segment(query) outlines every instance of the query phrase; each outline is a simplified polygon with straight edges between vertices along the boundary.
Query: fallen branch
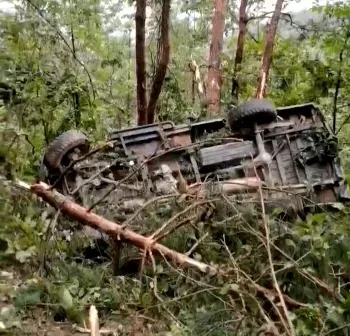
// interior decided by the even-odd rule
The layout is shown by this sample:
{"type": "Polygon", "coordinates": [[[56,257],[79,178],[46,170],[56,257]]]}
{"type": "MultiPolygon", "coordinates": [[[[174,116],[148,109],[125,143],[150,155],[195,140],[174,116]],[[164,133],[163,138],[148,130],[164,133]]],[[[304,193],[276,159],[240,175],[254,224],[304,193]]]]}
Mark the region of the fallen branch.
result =
{"type": "Polygon", "coordinates": [[[50,187],[46,184],[41,182],[41,183],[32,185],[30,188],[31,191],[53,207],[75,220],[94,229],[104,233],[114,238],[120,237],[120,239],[137,247],[145,251],[152,251],[153,254],[158,254],[163,256],[184,268],[189,267],[195,268],[205,273],[209,273],[215,275],[222,272],[217,268],[195,260],[180,253],[172,250],[161,244],[154,242],[154,240],[136,233],[116,223],[110,221],[98,215],[71,201],[55,190],[50,190],[50,187]]]}
{"type": "MultiPolygon", "coordinates": [[[[91,336],[91,330],[86,328],[83,328],[78,326],[74,326],[74,330],[80,333],[86,334],[90,333],[91,336]]],[[[99,329],[100,335],[115,335],[115,334],[112,330],[102,329],[100,331],[99,329]]]]}
{"type": "Polygon", "coordinates": [[[195,183],[188,186],[186,196],[193,196],[195,195],[197,199],[203,199],[209,196],[221,195],[222,194],[230,195],[239,193],[248,192],[254,190],[258,190],[259,186],[262,187],[264,186],[262,181],[258,178],[254,177],[248,177],[244,178],[232,179],[222,182],[205,182],[195,183]]]}
{"type": "MultiPolygon", "coordinates": [[[[181,267],[196,268],[202,272],[214,275],[219,274],[223,276],[230,276],[230,274],[213,266],[197,261],[185,255],[170,249],[163,245],[156,242],[149,238],[138,234],[116,223],[110,221],[96,214],[73,202],[55,190],[53,190],[46,184],[42,182],[31,186],[24,182],[20,181],[7,181],[4,177],[0,176],[0,181],[2,180],[7,184],[14,184],[33,193],[44,201],[52,206],[61,212],[89,227],[105,233],[113,238],[119,237],[124,241],[129,243],[145,251],[150,251],[170,260],[181,267]]],[[[307,307],[307,304],[295,300],[291,298],[286,294],[282,294],[284,301],[292,308],[307,307]]],[[[255,283],[254,286],[257,291],[268,297],[275,297],[279,295],[273,291],[255,283]]]]}
{"type": "Polygon", "coordinates": [[[197,240],[195,244],[193,245],[189,251],[185,253],[188,256],[190,256],[194,251],[200,244],[200,243],[204,241],[205,239],[209,234],[208,232],[205,234],[197,240]]]}

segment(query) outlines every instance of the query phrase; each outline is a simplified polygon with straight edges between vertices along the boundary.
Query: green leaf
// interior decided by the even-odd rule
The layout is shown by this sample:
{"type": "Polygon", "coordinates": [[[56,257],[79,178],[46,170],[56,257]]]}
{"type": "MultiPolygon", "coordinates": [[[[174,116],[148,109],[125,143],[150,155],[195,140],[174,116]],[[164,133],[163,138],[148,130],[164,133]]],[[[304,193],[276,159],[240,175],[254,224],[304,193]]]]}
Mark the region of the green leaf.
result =
{"type": "Polygon", "coordinates": [[[32,256],[32,252],[27,250],[19,250],[21,251],[17,251],[15,257],[19,262],[24,263],[28,260],[27,259],[31,257],[32,256]]]}
{"type": "Polygon", "coordinates": [[[286,239],[285,242],[286,246],[290,246],[291,247],[296,248],[296,245],[292,239],[286,239]]]}
{"type": "Polygon", "coordinates": [[[345,208],[344,204],[337,202],[336,203],[332,203],[331,206],[333,208],[340,211],[344,210],[345,208]]]}
{"type": "Polygon", "coordinates": [[[38,290],[26,290],[28,291],[23,291],[17,294],[14,301],[16,307],[20,307],[23,308],[27,306],[33,306],[38,304],[41,303],[41,292],[38,290]]]}
{"type": "Polygon", "coordinates": [[[219,293],[221,294],[219,295],[227,295],[229,293],[230,289],[230,285],[228,284],[226,284],[226,285],[222,287],[219,293]]]}
{"type": "Polygon", "coordinates": [[[312,240],[312,236],[310,235],[305,235],[301,237],[300,240],[303,241],[308,241],[312,240]]]}
{"type": "Polygon", "coordinates": [[[237,284],[230,284],[230,288],[231,290],[236,292],[239,291],[239,285],[237,284]]]}
{"type": "Polygon", "coordinates": [[[150,293],[146,293],[142,295],[141,300],[141,304],[145,307],[150,306],[152,303],[152,297],[150,293]]]}
{"type": "Polygon", "coordinates": [[[317,213],[319,214],[314,214],[312,217],[312,221],[316,224],[320,224],[324,223],[327,218],[327,215],[323,213],[317,213]]]}
{"type": "Polygon", "coordinates": [[[72,309],[74,305],[73,301],[73,298],[68,290],[64,287],[63,286],[60,290],[59,295],[60,293],[60,303],[62,307],[66,310],[72,309]]]}
{"type": "Polygon", "coordinates": [[[84,296],[85,292],[84,288],[80,288],[78,292],[77,296],[80,298],[84,296]]]}
{"type": "Polygon", "coordinates": [[[233,291],[237,292],[239,289],[239,285],[237,284],[231,283],[233,284],[227,284],[222,287],[219,293],[222,295],[226,295],[227,294],[231,291],[233,291]]]}

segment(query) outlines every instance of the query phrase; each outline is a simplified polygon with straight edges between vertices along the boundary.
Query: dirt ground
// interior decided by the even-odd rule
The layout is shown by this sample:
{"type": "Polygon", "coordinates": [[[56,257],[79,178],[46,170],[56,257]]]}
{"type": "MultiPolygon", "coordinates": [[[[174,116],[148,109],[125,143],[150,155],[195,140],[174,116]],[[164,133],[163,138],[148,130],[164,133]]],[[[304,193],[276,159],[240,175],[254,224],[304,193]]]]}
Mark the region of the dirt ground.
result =
{"type": "MultiPolygon", "coordinates": [[[[17,328],[13,328],[6,330],[0,330],[0,335],[5,335],[22,336],[26,335],[45,336],[79,336],[90,335],[90,330],[86,327],[77,326],[68,322],[58,322],[50,321],[47,317],[44,310],[37,309],[31,312],[32,318],[28,318],[21,321],[21,326],[17,328]]],[[[112,335],[110,336],[120,335],[117,330],[118,330],[118,325],[113,322],[107,322],[102,326],[100,327],[101,335],[112,335]]],[[[3,305],[0,309],[4,307],[3,305]]]]}
{"type": "MultiPolygon", "coordinates": [[[[90,335],[89,329],[80,328],[74,325],[68,323],[56,322],[28,320],[22,323],[22,330],[11,331],[11,335],[20,336],[26,335],[49,336],[81,336],[90,335]]],[[[103,327],[99,328],[102,335],[110,335],[112,336],[121,335],[116,331],[119,326],[115,325],[113,327],[113,323],[106,323],[103,327]]]]}

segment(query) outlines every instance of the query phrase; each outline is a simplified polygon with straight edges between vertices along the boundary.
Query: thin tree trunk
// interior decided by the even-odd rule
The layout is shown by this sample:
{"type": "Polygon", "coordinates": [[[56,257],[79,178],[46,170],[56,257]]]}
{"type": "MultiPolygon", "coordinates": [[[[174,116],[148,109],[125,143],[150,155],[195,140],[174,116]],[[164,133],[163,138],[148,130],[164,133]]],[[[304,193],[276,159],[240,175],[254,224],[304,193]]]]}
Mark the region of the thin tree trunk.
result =
{"type": "Polygon", "coordinates": [[[342,77],[342,73],[343,55],[345,50],[346,50],[349,38],[348,36],[345,40],[344,45],[342,49],[339,54],[339,66],[337,74],[337,79],[335,88],[335,92],[333,100],[333,130],[336,134],[337,116],[337,106],[339,93],[341,85],[342,77]]]}
{"type": "MultiPolygon", "coordinates": [[[[81,122],[80,100],[79,93],[77,92],[73,92],[72,94],[73,102],[74,118],[76,127],[79,127],[81,122]]],[[[73,25],[70,26],[71,32],[71,41],[72,45],[73,57],[76,58],[75,36],[74,32],[73,25]]]]}
{"type": "Polygon", "coordinates": [[[225,17],[227,9],[227,0],[214,0],[214,4],[212,22],[212,32],[208,65],[209,66],[208,73],[206,89],[207,94],[208,110],[209,115],[213,116],[218,114],[220,110],[221,86],[221,63],[220,56],[222,52],[223,46],[223,36],[225,25],[225,17]]]}
{"type": "Polygon", "coordinates": [[[264,50],[262,58],[262,62],[259,75],[257,89],[256,94],[256,98],[261,99],[265,96],[266,92],[266,85],[269,72],[271,64],[274,42],[278,25],[281,15],[282,8],[284,0],[277,0],[274,12],[268,27],[266,31],[266,38],[264,50]]]}
{"type": "MultiPolygon", "coordinates": [[[[128,30],[128,39],[129,57],[129,63],[132,58],[131,40],[131,30],[128,30]]],[[[127,108],[130,112],[131,110],[131,93],[132,92],[128,91],[127,100],[127,108]]],[[[131,65],[128,71],[128,80],[130,83],[131,76],[131,65]]]]}
{"type": "Polygon", "coordinates": [[[247,11],[248,0],[241,0],[239,12],[239,32],[237,41],[237,45],[235,58],[234,65],[234,72],[232,80],[232,92],[231,90],[232,98],[238,101],[239,91],[239,85],[237,77],[237,72],[238,72],[243,60],[244,45],[247,25],[247,16],[246,9],[247,11]]]}
{"type": "Polygon", "coordinates": [[[137,118],[138,116],[137,125],[143,125],[147,124],[147,116],[146,112],[147,108],[146,85],[146,71],[145,48],[145,33],[146,11],[146,0],[136,0],[136,12],[135,16],[136,26],[136,66],[137,88],[137,118]]]}
{"type": "Polygon", "coordinates": [[[154,79],[149,99],[149,103],[147,109],[147,123],[150,124],[154,123],[156,106],[159,96],[161,92],[169,61],[170,50],[169,37],[169,27],[171,0],[163,0],[161,17],[160,40],[161,45],[160,48],[161,54],[159,58],[159,62],[154,79]]]}

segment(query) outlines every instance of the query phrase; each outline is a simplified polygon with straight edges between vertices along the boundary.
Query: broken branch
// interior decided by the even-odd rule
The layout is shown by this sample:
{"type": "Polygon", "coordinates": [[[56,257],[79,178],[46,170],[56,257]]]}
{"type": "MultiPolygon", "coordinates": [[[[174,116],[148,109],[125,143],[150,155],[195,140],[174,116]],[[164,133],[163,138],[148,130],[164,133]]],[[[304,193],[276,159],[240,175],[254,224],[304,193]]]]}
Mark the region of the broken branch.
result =
{"type": "Polygon", "coordinates": [[[116,223],[110,221],[96,214],[73,202],[55,190],[50,190],[50,187],[46,184],[41,182],[41,183],[32,185],[30,189],[35,194],[41,198],[46,202],[55,208],[60,210],[62,214],[66,214],[73,219],[78,221],[94,229],[104,233],[112,237],[120,237],[120,239],[137,247],[145,251],[151,251],[155,254],[159,254],[164,256],[175,263],[184,268],[189,267],[195,268],[205,273],[209,273],[214,275],[220,272],[217,268],[195,260],[180,253],[172,250],[161,244],[155,242],[151,239],[136,233],[116,223]]]}

